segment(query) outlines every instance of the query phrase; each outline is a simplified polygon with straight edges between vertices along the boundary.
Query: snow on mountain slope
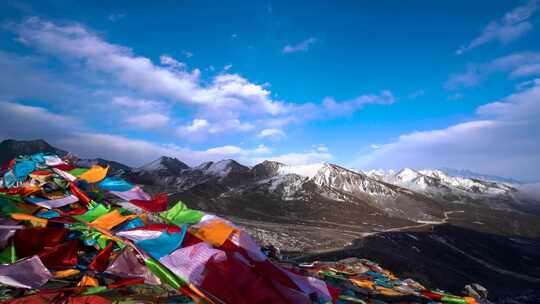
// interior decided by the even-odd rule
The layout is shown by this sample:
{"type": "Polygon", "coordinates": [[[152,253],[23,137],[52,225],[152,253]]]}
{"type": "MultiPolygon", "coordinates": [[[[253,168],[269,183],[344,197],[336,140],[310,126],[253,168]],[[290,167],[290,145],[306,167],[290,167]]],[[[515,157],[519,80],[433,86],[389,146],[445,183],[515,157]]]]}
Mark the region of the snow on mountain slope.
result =
{"type": "Polygon", "coordinates": [[[417,170],[406,168],[396,173],[390,169],[390,171],[376,170],[368,171],[368,175],[374,178],[390,183],[406,187],[413,190],[425,192],[459,192],[466,193],[470,195],[481,196],[492,196],[509,194],[517,189],[506,184],[454,176],[451,176],[440,170],[417,170]]]}
{"type": "Polygon", "coordinates": [[[325,166],[327,164],[321,163],[314,163],[316,164],[301,165],[297,165],[293,166],[289,165],[283,165],[278,168],[278,173],[281,174],[295,174],[306,177],[311,178],[312,178],[317,174],[319,170],[325,166]]]}
{"type": "Polygon", "coordinates": [[[422,176],[417,172],[416,171],[409,168],[406,168],[400,171],[395,175],[395,179],[403,182],[408,183],[413,181],[422,176]]]}
{"type": "Polygon", "coordinates": [[[504,177],[493,175],[477,173],[469,170],[464,169],[458,170],[460,169],[455,169],[445,167],[438,169],[451,176],[461,177],[495,182],[511,184],[525,184],[518,180],[512,178],[504,177]]]}
{"type": "Polygon", "coordinates": [[[528,203],[534,201],[528,196],[520,194],[519,187],[506,183],[482,180],[474,178],[469,178],[458,176],[452,176],[442,170],[434,169],[416,170],[407,168],[397,172],[393,171],[375,170],[369,171],[367,174],[373,178],[416,191],[443,203],[459,203],[478,204],[491,208],[522,211],[528,208],[528,203]]]}
{"type": "MultiPolygon", "coordinates": [[[[316,185],[323,186],[348,193],[376,196],[382,196],[395,197],[397,192],[376,179],[373,179],[361,172],[356,172],[333,164],[323,163],[319,163],[304,165],[291,166],[278,163],[273,163],[275,170],[275,175],[282,176],[295,175],[304,177],[306,182],[311,181],[316,185]]],[[[271,162],[264,162],[265,166],[270,166],[271,162]]],[[[287,179],[280,178],[275,181],[284,181],[287,179]]]]}
{"type": "Polygon", "coordinates": [[[466,191],[480,194],[493,195],[498,195],[508,193],[515,189],[503,183],[491,182],[487,181],[483,181],[476,179],[467,178],[456,176],[451,176],[444,172],[440,170],[421,170],[420,173],[440,180],[446,184],[459,189],[466,191]]]}
{"type": "Polygon", "coordinates": [[[164,156],[162,156],[157,159],[136,169],[135,172],[147,172],[166,171],[171,174],[178,174],[182,170],[187,169],[190,167],[179,160],[175,158],[164,156]]]}
{"type": "Polygon", "coordinates": [[[394,197],[397,195],[396,191],[374,179],[373,179],[362,173],[355,172],[333,164],[325,164],[320,167],[316,174],[310,178],[318,185],[324,185],[349,193],[354,193],[356,194],[363,193],[374,196],[383,196],[394,197]]]}
{"type": "Polygon", "coordinates": [[[287,201],[291,200],[300,199],[302,195],[303,190],[303,186],[308,178],[294,174],[286,174],[284,175],[277,175],[270,178],[259,183],[265,183],[265,182],[269,184],[268,189],[271,193],[278,193],[283,200],[287,201]]]}
{"type": "Polygon", "coordinates": [[[205,168],[203,169],[206,175],[207,174],[222,177],[229,175],[232,171],[245,171],[250,169],[242,165],[233,160],[228,159],[227,160],[223,160],[213,163],[212,161],[209,166],[205,164],[205,168]]]}

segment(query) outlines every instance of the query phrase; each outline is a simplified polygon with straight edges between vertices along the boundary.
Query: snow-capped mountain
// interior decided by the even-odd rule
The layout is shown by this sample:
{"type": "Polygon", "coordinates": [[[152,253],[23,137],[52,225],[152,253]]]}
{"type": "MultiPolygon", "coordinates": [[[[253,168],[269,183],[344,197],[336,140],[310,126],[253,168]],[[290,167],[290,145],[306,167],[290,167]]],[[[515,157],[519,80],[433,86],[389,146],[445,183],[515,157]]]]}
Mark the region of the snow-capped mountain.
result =
{"type": "Polygon", "coordinates": [[[500,195],[509,194],[517,190],[509,184],[481,180],[456,176],[452,176],[441,170],[434,170],[430,169],[422,170],[415,170],[408,168],[398,171],[390,170],[386,171],[382,170],[378,170],[368,171],[367,174],[373,178],[412,189],[424,192],[441,191],[459,191],[468,193],[472,195],[500,195]]]}
{"type": "Polygon", "coordinates": [[[163,156],[132,171],[127,177],[137,183],[175,187],[179,189],[188,189],[194,186],[211,181],[226,184],[235,184],[238,179],[242,179],[242,177],[251,175],[250,168],[242,165],[233,160],[223,160],[216,162],[206,162],[194,167],[190,167],[176,158],[163,156]]]}
{"type": "Polygon", "coordinates": [[[377,180],[373,179],[362,173],[355,172],[337,165],[325,163],[292,166],[270,161],[265,162],[255,166],[253,170],[255,176],[272,177],[275,186],[275,183],[287,180],[283,178],[292,175],[297,176],[306,182],[310,181],[314,184],[320,187],[328,187],[346,193],[359,195],[396,197],[397,193],[392,187],[384,184],[377,180]]]}
{"type": "MultiPolygon", "coordinates": [[[[540,276],[538,261],[540,226],[540,184],[519,185],[471,176],[462,176],[442,170],[423,170],[405,169],[398,171],[379,170],[364,172],[326,163],[292,166],[273,161],[265,161],[249,168],[233,160],[209,162],[190,167],[180,160],[165,156],[136,168],[101,159],[82,159],[76,165],[85,167],[97,164],[119,168],[116,172],[133,184],[143,184],[150,193],[167,192],[170,204],[182,199],[189,207],[221,215],[250,231],[261,244],[272,244],[288,251],[323,250],[333,259],[341,253],[329,249],[348,247],[342,251],[347,255],[369,256],[405,267],[401,271],[421,268],[423,273],[432,272],[445,275],[429,277],[451,282],[469,280],[473,274],[479,279],[492,280],[496,290],[511,275],[516,287],[527,283],[537,289],[537,280],[540,276]]],[[[5,141],[0,144],[0,155],[4,163],[19,154],[61,151],[42,141],[5,141]]]]}
{"type": "MultiPolygon", "coordinates": [[[[323,163],[293,166],[273,161],[265,161],[252,167],[245,166],[231,159],[205,163],[191,167],[176,158],[163,156],[135,169],[121,164],[100,159],[80,160],[80,165],[89,166],[94,163],[109,164],[113,170],[133,183],[146,185],[155,190],[168,192],[198,208],[213,212],[243,214],[249,218],[264,216],[316,221],[332,219],[337,223],[344,218],[351,223],[368,223],[378,216],[379,221],[393,222],[397,219],[408,221],[442,221],[445,212],[458,208],[477,207],[501,210],[513,210],[537,213],[540,209],[531,195],[519,195],[525,187],[515,187],[511,184],[451,175],[441,170],[416,170],[407,168],[399,171],[376,170],[365,173],[359,170],[354,171],[334,164],[323,163]]],[[[35,147],[35,142],[29,143],[7,142],[6,147],[16,146],[17,150],[35,147]]],[[[55,149],[40,142],[37,150],[55,149]]],[[[11,155],[17,151],[5,150],[11,155]]]]}
{"type": "Polygon", "coordinates": [[[75,166],[86,167],[90,167],[94,165],[109,166],[109,174],[116,175],[120,176],[131,172],[132,168],[121,163],[114,161],[107,160],[100,158],[96,158],[94,159],[80,159],[75,162],[75,166]]]}
{"type": "Polygon", "coordinates": [[[169,174],[177,174],[181,171],[189,168],[189,166],[177,159],[171,157],[163,156],[159,158],[134,170],[136,172],[159,172],[169,174]]]}
{"type": "Polygon", "coordinates": [[[127,177],[134,182],[165,187],[178,193],[189,193],[203,190],[209,192],[196,195],[206,200],[237,199],[251,197],[251,193],[257,193],[261,196],[287,201],[313,201],[315,196],[341,204],[365,204],[390,216],[411,220],[440,218],[443,208],[439,204],[466,204],[479,205],[499,209],[522,209],[524,196],[515,195],[519,191],[510,184],[456,176],[452,176],[441,170],[416,170],[408,168],[398,171],[375,170],[365,173],[358,170],[354,171],[334,164],[323,163],[293,166],[273,161],[265,161],[250,168],[230,159],[216,162],[206,162],[194,167],[189,167],[177,159],[162,157],[134,170],[127,177]]]}
{"type": "Polygon", "coordinates": [[[183,170],[189,169],[189,166],[177,159],[171,157],[163,156],[140,167],[134,169],[123,175],[135,183],[157,185],[162,186],[174,184],[177,176],[179,176],[183,170]]]}
{"type": "Polygon", "coordinates": [[[523,182],[512,178],[486,174],[483,174],[464,169],[456,169],[445,167],[443,167],[438,169],[451,176],[461,177],[481,180],[512,184],[524,184],[523,182]]]}
{"type": "Polygon", "coordinates": [[[523,204],[521,197],[518,193],[518,188],[511,184],[450,175],[444,171],[435,169],[417,170],[406,168],[399,171],[390,170],[386,171],[382,170],[376,170],[368,171],[367,174],[373,178],[418,192],[437,200],[441,202],[478,204],[482,204],[493,208],[506,209],[511,209],[523,204]]]}

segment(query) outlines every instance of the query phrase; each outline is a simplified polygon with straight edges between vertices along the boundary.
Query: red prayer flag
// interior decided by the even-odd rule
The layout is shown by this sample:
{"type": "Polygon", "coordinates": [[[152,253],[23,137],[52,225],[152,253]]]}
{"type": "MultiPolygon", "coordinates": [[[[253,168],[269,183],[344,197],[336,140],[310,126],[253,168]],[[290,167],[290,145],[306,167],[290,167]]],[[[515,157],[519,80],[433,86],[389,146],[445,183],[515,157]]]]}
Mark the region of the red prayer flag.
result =
{"type": "Polygon", "coordinates": [[[440,294],[434,293],[426,289],[426,290],[421,291],[421,294],[433,300],[439,301],[441,300],[443,296],[440,294]]]}
{"type": "Polygon", "coordinates": [[[74,169],[77,167],[67,164],[61,164],[52,166],[53,167],[63,171],[69,171],[74,169]]]}
{"type": "Polygon", "coordinates": [[[140,285],[145,283],[144,278],[126,278],[115,282],[108,285],[107,284],[107,288],[112,289],[121,287],[125,286],[136,285],[140,285]]]}
{"type": "Polygon", "coordinates": [[[14,237],[14,243],[18,257],[20,258],[35,255],[40,253],[47,247],[53,247],[63,243],[68,230],[64,228],[34,227],[32,227],[16,231],[14,237]]]}
{"type": "Polygon", "coordinates": [[[39,254],[39,256],[45,266],[49,267],[62,266],[72,266],[77,265],[77,251],[79,244],[79,240],[71,240],[64,243],[51,248],[47,248],[46,250],[39,254]]]}
{"type": "Polygon", "coordinates": [[[155,223],[157,224],[151,224],[140,227],[131,228],[124,231],[148,230],[151,231],[165,231],[165,230],[169,233],[181,233],[182,229],[182,228],[178,226],[160,223],[155,223]]]}
{"type": "Polygon", "coordinates": [[[167,204],[168,198],[166,193],[160,193],[156,195],[155,195],[153,199],[149,200],[140,200],[134,199],[129,202],[147,211],[152,212],[158,212],[167,210],[167,204]]]}
{"type": "Polygon", "coordinates": [[[96,255],[89,265],[88,268],[90,270],[102,272],[107,268],[110,256],[113,249],[113,242],[109,242],[107,246],[96,255]]]}
{"type": "Polygon", "coordinates": [[[32,172],[31,173],[31,174],[38,175],[51,175],[51,172],[46,170],[36,170],[32,172]]]}
{"type": "Polygon", "coordinates": [[[258,274],[232,255],[227,255],[226,257],[220,256],[219,258],[213,257],[205,264],[205,275],[200,287],[227,303],[245,304],[254,303],[289,303],[286,297],[279,290],[274,287],[268,279],[258,274]],[[222,283],[227,281],[227,285],[222,283]]]}
{"type": "Polygon", "coordinates": [[[78,199],[85,204],[87,204],[89,203],[91,199],[82,191],[72,182],[70,184],[70,189],[73,195],[77,196],[78,199]]]}
{"type": "Polygon", "coordinates": [[[86,295],[88,296],[69,297],[67,303],[68,304],[108,304],[112,303],[112,302],[105,298],[100,296],[94,295],[86,295]]]}

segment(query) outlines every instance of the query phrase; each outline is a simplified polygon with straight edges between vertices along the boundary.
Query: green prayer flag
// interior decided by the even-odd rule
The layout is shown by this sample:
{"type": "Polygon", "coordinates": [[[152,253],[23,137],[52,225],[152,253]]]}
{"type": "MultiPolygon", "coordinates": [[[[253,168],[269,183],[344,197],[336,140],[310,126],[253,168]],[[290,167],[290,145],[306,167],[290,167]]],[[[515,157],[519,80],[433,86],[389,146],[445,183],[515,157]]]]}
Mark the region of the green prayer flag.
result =
{"type": "Polygon", "coordinates": [[[83,214],[82,215],[78,215],[72,216],[78,220],[82,220],[88,222],[94,221],[96,219],[110,212],[111,208],[107,206],[105,206],[101,204],[97,204],[95,207],[89,210],[83,214]]]}
{"type": "Polygon", "coordinates": [[[0,192],[0,198],[2,198],[14,201],[21,202],[23,201],[19,194],[15,195],[11,195],[3,192],[0,192]]]}
{"type": "Polygon", "coordinates": [[[68,188],[69,187],[69,183],[64,179],[58,178],[54,177],[56,178],[53,178],[54,183],[64,190],[68,188]]]}
{"type": "Polygon", "coordinates": [[[184,224],[192,224],[197,223],[201,220],[204,215],[204,213],[200,211],[196,210],[189,209],[182,201],[178,201],[175,206],[168,210],[159,213],[160,217],[166,220],[170,223],[180,226],[184,224]]]}
{"type": "Polygon", "coordinates": [[[0,196],[0,209],[2,213],[3,214],[8,215],[14,213],[24,213],[12,202],[8,199],[4,198],[0,196]]]}
{"type": "Polygon", "coordinates": [[[10,242],[10,244],[0,252],[0,264],[12,264],[16,262],[17,260],[16,252],[15,247],[13,242],[10,242]]]}
{"type": "Polygon", "coordinates": [[[109,289],[105,286],[94,286],[96,287],[92,287],[85,289],[87,290],[81,293],[83,295],[90,295],[100,293],[108,290],[109,289]]]}
{"type": "Polygon", "coordinates": [[[78,176],[89,170],[88,168],[77,168],[73,169],[67,172],[71,174],[71,175],[78,176]]]}
{"type": "Polygon", "coordinates": [[[188,283],[177,276],[164,266],[158,261],[148,256],[144,261],[146,265],[154,275],[155,274],[161,281],[166,283],[175,289],[178,290],[184,285],[188,283]]]}
{"type": "Polygon", "coordinates": [[[441,302],[451,304],[467,304],[467,301],[464,299],[459,297],[451,296],[443,296],[441,300],[441,302]]]}

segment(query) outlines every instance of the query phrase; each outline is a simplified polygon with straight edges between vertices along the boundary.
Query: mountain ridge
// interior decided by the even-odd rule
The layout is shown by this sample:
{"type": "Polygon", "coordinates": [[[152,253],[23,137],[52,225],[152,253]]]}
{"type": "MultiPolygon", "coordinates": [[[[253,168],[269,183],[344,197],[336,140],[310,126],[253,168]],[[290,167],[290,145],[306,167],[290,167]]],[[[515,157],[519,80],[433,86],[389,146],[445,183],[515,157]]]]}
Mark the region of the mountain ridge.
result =
{"type": "MultiPolygon", "coordinates": [[[[261,244],[272,244],[291,254],[303,255],[310,252],[327,252],[327,256],[368,256],[429,282],[434,281],[451,290],[458,287],[454,282],[479,282],[502,295],[511,294],[511,287],[498,292],[497,287],[504,283],[502,273],[516,269],[529,277],[538,277],[538,254],[531,249],[540,247],[540,212],[525,207],[538,205],[533,201],[519,202],[513,201],[518,189],[505,183],[452,177],[442,171],[405,169],[391,174],[402,186],[385,180],[387,171],[363,172],[328,163],[294,166],[272,161],[264,161],[251,167],[245,166],[233,160],[207,162],[191,167],[173,157],[160,157],[137,168],[99,158],[78,160],[81,166],[110,165],[114,173],[134,184],[142,184],[150,193],[167,192],[171,203],[181,200],[190,207],[223,216],[249,232],[261,244]],[[502,250],[511,250],[512,256],[499,252],[494,256],[489,246],[502,250]],[[467,275],[468,269],[475,269],[478,275],[467,275]],[[500,189],[501,193],[483,190],[500,189]],[[473,246],[481,242],[481,247],[473,246]]],[[[9,151],[0,151],[5,155],[13,155],[20,151],[30,154],[34,152],[48,152],[57,149],[42,142],[36,144],[32,142],[25,147],[24,142],[0,146],[4,148],[17,147],[9,151]]],[[[530,281],[514,278],[512,286],[535,286],[530,281]]]]}

